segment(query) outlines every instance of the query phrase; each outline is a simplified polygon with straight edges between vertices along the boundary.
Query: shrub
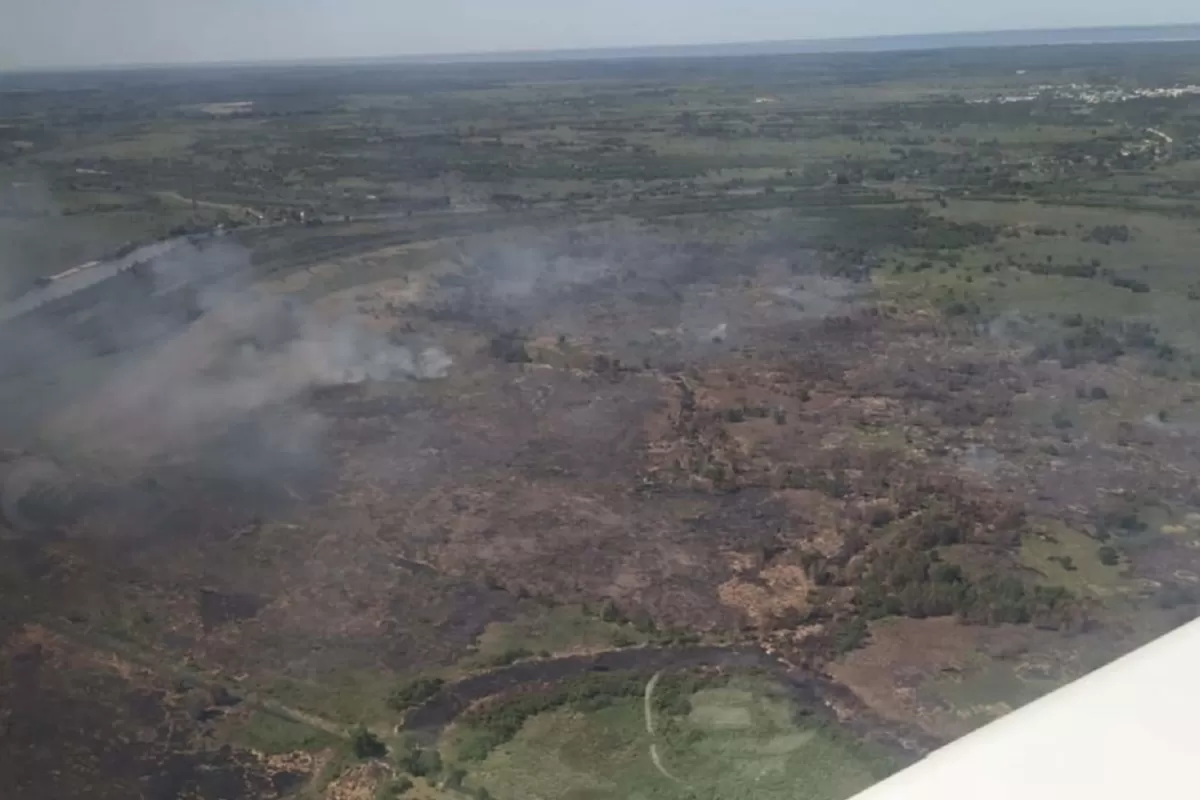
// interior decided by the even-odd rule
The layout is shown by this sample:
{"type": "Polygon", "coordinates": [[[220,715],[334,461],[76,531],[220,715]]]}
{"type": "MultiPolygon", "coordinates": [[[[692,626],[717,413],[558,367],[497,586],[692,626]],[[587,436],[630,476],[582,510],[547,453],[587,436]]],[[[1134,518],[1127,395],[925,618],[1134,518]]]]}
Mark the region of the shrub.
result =
{"type": "Polygon", "coordinates": [[[1119,555],[1115,548],[1111,546],[1106,545],[1099,548],[1097,554],[1101,564],[1107,566],[1114,566],[1118,565],[1120,560],[1119,555]]]}
{"type": "Polygon", "coordinates": [[[684,716],[691,712],[691,697],[712,681],[707,677],[695,672],[667,673],[660,679],[654,694],[654,701],[659,713],[676,716],[684,716]]]}
{"type": "Polygon", "coordinates": [[[351,744],[354,755],[360,760],[365,760],[383,757],[387,755],[387,747],[376,735],[361,725],[352,732],[351,744]]]}
{"type": "Polygon", "coordinates": [[[1084,238],[1088,241],[1094,241],[1103,244],[1108,245],[1115,241],[1124,243],[1129,241],[1131,237],[1129,228],[1125,225],[1101,225],[1093,228],[1084,238]]]}
{"type": "Polygon", "coordinates": [[[462,722],[472,730],[472,734],[459,750],[460,757],[469,761],[482,761],[492,749],[511,740],[531,717],[562,706],[569,706],[586,710],[594,710],[611,705],[617,698],[642,696],[646,677],[637,673],[620,672],[616,673],[593,673],[561,685],[550,691],[524,694],[485,705],[472,710],[462,716],[462,722]]]}
{"type": "Polygon", "coordinates": [[[527,351],[524,337],[514,330],[496,336],[491,339],[489,346],[491,357],[503,360],[509,363],[530,363],[532,360],[527,351]]]}
{"type": "Polygon", "coordinates": [[[1057,430],[1066,430],[1072,428],[1074,424],[1069,415],[1065,410],[1060,409],[1053,414],[1052,419],[1052,423],[1057,430]]]}
{"type": "Polygon", "coordinates": [[[414,786],[413,781],[407,777],[400,777],[383,785],[377,795],[380,800],[389,800],[392,798],[397,798],[409,792],[414,786]]]}
{"type": "Polygon", "coordinates": [[[1149,285],[1143,281],[1135,279],[1117,276],[1113,276],[1109,281],[1113,286],[1126,289],[1136,293],[1148,293],[1150,289],[1149,285]]]}
{"type": "MultiPolygon", "coordinates": [[[[948,517],[941,526],[926,518],[908,539],[899,539],[872,553],[870,566],[857,582],[856,606],[866,620],[898,615],[914,618],[955,615],[971,623],[986,624],[1038,622],[1043,625],[1057,626],[1068,622],[1075,609],[1073,598],[1061,587],[1030,586],[1014,576],[989,575],[973,580],[958,566],[940,561],[935,546],[964,541],[962,524],[948,517]]],[[[840,628],[832,643],[839,648],[853,642],[853,636],[843,641],[840,628]]]]}
{"type": "Polygon", "coordinates": [[[1065,570],[1069,572],[1074,571],[1077,569],[1071,556],[1052,556],[1047,560],[1057,563],[1065,570]]]}
{"type": "Polygon", "coordinates": [[[520,647],[513,647],[487,660],[490,666],[501,667],[510,665],[518,661],[534,657],[534,652],[526,648],[520,647]]]}
{"type": "Polygon", "coordinates": [[[833,647],[836,653],[844,654],[862,647],[868,639],[868,629],[865,620],[859,616],[836,623],[833,629],[833,647]]]}
{"type": "Polygon", "coordinates": [[[392,693],[388,699],[387,704],[394,710],[401,711],[420,705],[435,695],[444,686],[444,682],[441,678],[424,677],[413,681],[392,693]]]}
{"type": "Polygon", "coordinates": [[[877,506],[870,509],[868,523],[874,528],[881,528],[886,526],[892,522],[895,518],[895,513],[892,508],[885,506],[877,506]]]}
{"type": "Polygon", "coordinates": [[[427,777],[436,776],[442,770],[442,763],[440,755],[437,750],[429,750],[413,747],[397,758],[397,765],[406,772],[415,777],[427,777]]]}
{"type": "Polygon", "coordinates": [[[948,584],[961,583],[964,581],[964,575],[960,567],[956,565],[942,563],[935,566],[930,574],[935,583],[950,583],[948,584]]]}
{"type": "Polygon", "coordinates": [[[444,783],[445,788],[453,790],[460,790],[466,777],[466,770],[456,767],[449,772],[444,783]]]}

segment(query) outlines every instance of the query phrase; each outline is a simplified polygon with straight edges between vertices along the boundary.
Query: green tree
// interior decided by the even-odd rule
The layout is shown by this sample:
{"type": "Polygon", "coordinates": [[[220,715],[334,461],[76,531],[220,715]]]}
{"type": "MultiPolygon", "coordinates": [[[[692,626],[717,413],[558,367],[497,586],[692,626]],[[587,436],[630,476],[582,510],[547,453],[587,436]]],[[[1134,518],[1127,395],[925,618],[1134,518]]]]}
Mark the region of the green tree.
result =
{"type": "Polygon", "coordinates": [[[435,695],[443,687],[444,682],[441,678],[429,677],[424,677],[411,682],[393,692],[387,701],[389,706],[398,711],[402,711],[412,707],[420,705],[435,695]]]}
{"type": "Polygon", "coordinates": [[[360,725],[352,734],[351,743],[354,754],[359,760],[364,760],[384,757],[387,753],[387,747],[376,735],[360,725]]]}
{"type": "Polygon", "coordinates": [[[401,797],[412,789],[414,785],[412,780],[407,777],[401,777],[380,786],[377,795],[378,800],[390,800],[401,797]]]}
{"type": "Polygon", "coordinates": [[[457,767],[449,771],[444,783],[445,787],[454,790],[460,790],[466,777],[466,770],[457,767]]]}

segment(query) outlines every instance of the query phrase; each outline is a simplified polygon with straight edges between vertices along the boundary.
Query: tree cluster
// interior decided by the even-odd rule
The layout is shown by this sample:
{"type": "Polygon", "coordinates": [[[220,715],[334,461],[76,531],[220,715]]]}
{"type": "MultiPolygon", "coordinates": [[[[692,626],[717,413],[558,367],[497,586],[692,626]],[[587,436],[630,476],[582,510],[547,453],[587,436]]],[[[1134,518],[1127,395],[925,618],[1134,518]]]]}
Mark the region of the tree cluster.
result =
{"type": "Polygon", "coordinates": [[[432,677],[421,677],[407,684],[392,692],[387,701],[388,706],[397,711],[403,711],[422,704],[438,693],[444,685],[444,679],[432,677]]]}
{"type": "MultiPolygon", "coordinates": [[[[460,749],[460,756],[469,761],[481,761],[496,747],[512,739],[529,718],[564,706],[590,712],[605,707],[623,698],[642,697],[649,676],[640,672],[592,673],[545,690],[500,699],[468,711],[460,721],[472,731],[460,749]]],[[[666,673],[658,682],[654,695],[655,710],[666,715],[683,715],[690,711],[690,697],[703,686],[711,684],[714,677],[698,672],[666,673]]]]}

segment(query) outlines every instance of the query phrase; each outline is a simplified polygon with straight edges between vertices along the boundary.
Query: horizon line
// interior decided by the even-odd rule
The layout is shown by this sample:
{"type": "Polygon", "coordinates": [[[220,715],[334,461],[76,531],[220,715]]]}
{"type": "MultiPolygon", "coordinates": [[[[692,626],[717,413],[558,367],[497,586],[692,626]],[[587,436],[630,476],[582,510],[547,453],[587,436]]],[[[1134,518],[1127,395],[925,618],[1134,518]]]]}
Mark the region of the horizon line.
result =
{"type": "Polygon", "coordinates": [[[0,68],[0,76],[97,71],[112,72],[142,70],[196,69],[231,67],[260,67],[334,66],[361,63],[389,63],[413,65],[437,65],[540,62],[553,61],[668,59],[693,55],[714,58],[744,56],[798,55],[996,48],[1030,46],[1055,46],[1136,43],[1175,43],[1200,41],[1200,21],[1170,23],[1039,28],[1035,27],[802,38],[582,47],[431,52],[387,55],[301,57],[297,58],[209,60],[170,62],[117,62],[88,65],[52,65],[0,68]],[[1112,38],[1016,43],[963,43],[927,46],[862,48],[852,46],[924,39],[977,38],[1028,35],[1075,35],[1124,33],[1134,38],[1112,38]],[[1188,36],[1139,39],[1135,34],[1191,28],[1188,36]],[[724,53],[704,52],[721,48],[749,51],[724,53]],[[811,50],[787,50],[804,46],[819,48],[811,50]]]}

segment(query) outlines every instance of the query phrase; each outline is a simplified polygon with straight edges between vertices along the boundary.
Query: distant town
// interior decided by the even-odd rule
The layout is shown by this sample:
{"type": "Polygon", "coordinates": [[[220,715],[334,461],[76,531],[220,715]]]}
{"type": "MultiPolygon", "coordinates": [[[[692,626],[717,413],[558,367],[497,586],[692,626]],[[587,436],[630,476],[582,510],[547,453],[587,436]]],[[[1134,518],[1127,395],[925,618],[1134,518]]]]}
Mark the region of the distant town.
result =
{"type": "Polygon", "coordinates": [[[1192,84],[1180,86],[1130,89],[1119,87],[1107,87],[1084,84],[1072,83],[1063,85],[1044,84],[1032,87],[1029,91],[1017,94],[1006,94],[969,100],[975,104],[998,104],[1029,102],[1037,100],[1048,99],[1074,101],[1092,105],[1107,103],[1117,103],[1140,99],[1151,99],[1174,98],[1200,94],[1200,85],[1192,84]]]}

